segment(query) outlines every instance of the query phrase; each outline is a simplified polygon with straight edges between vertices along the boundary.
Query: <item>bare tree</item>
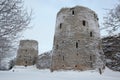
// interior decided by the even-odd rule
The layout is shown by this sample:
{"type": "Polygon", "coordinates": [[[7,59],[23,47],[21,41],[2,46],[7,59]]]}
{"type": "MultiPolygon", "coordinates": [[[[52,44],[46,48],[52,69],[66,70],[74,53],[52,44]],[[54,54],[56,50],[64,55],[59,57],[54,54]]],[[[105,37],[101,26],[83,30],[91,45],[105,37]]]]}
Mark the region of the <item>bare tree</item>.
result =
{"type": "Polygon", "coordinates": [[[119,3],[112,9],[108,9],[108,13],[107,14],[104,18],[104,22],[103,25],[104,23],[104,28],[102,29],[106,29],[109,33],[110,34],[115,32],[113,31],[117,31],[120,27],[120,0],[118,0],[119,3]]]}
{"type": "Polygon", "coordinates": [[[0,58],[2,58],[7,54],[5,53],[10,53],[10,50],[14,47],[13,44],[14,42],[17,38],[19,33],[23,31],[29,27],[30,26],[28,26],[31,20],[31,12],[29,15],[28,12],[27,13],[26,9],[24,9],[23,1],[21,0],[0,0],[0,56],[1,56],[0,58]]]}

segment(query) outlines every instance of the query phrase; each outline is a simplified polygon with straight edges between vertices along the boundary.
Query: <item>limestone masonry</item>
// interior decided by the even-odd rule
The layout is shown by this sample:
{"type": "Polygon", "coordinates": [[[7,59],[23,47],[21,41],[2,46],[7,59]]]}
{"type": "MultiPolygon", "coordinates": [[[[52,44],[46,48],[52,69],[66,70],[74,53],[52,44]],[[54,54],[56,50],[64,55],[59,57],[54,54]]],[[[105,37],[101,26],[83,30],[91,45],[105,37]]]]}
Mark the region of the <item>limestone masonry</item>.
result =
{"type": "Polygon", "coordinates": [[[56,26],[55,30],[54,41],[52,57],[51,69],[52,71],[57,70],[63,69],[65,70],[69,70],[71,69],[76,70],[86,70],[99,68],[100,69],[104,67],[104,64],[102,60],[104,58],[99,54],[103,54],[102,47],[101,48],[101,43],[99,27],[98,18],[95,12],[88,8],[80,6],[75,6],[77,7],[69,8],[63,8],[58,12],[56,20],[56,26]]]}
{"type": "Polygon", "coordinates": [[[17,56],[16,65],[25,65],[23,66],[34,65],[36,62],[36,60],[38,56],[38,42],[34,40],[21,40],[20,43],[17,56]]]}

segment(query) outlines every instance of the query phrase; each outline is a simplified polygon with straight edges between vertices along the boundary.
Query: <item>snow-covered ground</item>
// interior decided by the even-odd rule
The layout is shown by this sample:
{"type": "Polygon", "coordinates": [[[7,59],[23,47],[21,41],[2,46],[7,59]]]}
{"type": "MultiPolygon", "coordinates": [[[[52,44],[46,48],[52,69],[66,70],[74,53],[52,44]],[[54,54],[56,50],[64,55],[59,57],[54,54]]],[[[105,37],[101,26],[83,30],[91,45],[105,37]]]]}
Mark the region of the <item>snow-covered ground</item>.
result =
{"type": "Polygon", "coordinates": [[[115,72],[106,68],[103,74],[101,75],[96,71],[81,71],[83,72],[75,71],[58,71],[50,72],[50,70],[39,70],[35,68],[35,66],[24,67],[16,66],[11,70],[9,71],[0,71],[0,80],[120,80],[120,72],[115,72]]]}

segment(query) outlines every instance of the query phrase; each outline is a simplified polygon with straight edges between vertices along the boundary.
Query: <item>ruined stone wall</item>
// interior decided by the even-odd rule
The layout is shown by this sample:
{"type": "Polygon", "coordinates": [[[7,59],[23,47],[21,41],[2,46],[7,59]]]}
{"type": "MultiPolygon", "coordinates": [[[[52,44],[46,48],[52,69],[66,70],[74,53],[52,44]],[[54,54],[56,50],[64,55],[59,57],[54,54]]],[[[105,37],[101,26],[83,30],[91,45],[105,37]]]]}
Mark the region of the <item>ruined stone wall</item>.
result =
{"type": "Polygon", "coordinates": [[[101,67],[103,64],[101,59],[99,53],[102,53],[102,51],[100,37],[99,26],[98,22],[98,18],[95,12],[85,7],[79,6],[75,6],[77,7],[69,8],[64,8],[59,11],[57,15],[56,27],[55,30],[54,41],[53,50],[52,59],[51,70],[67,69],[84,70],[90,69],[94,69],[97,67],[101,67]]]}
{"type": "Polygon", "coordinates": [[[36,66],[38,69],[50,69],[51,61],[51,57],[52,51],[47,51],[49,52],[45,52],[39,55],[37,59],[36,66]]]}
{"type": "Polygon", "coordinates": [[[36,59],[38,55],[38,42],[34,40],[21,40],[20,43],[17,55],[16,65],[24,65],[25,66],[30,65],[34,65],[36,61],[36,59]]]}

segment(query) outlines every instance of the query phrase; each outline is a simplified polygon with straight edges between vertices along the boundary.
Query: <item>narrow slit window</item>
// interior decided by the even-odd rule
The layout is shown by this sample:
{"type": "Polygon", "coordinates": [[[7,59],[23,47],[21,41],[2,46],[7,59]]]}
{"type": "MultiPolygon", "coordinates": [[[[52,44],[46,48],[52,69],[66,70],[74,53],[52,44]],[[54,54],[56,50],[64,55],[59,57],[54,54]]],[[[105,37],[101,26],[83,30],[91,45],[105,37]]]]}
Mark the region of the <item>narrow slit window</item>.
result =
{"type": "Polygon", "coordinates": [[[96,18],[96,14],[94,14],[94,18],[96,18]]]}
{"type": "Polygon", "coordinates": [[[26,60],[25,63],[25,67],[27,67],[28,62],[26,60]]]}
{"type": "Polygon", "coordinates": [[[93,67],[92,61],[90,64],[91,67],[93,67]]]}
{"type": "Polygon", "coordinates": [[[84,19],[83,21],[83,26],[85,26],[86,25],[86,21],[84,19]]]}
{"type": "Polygon", "coordinates": [[[91,33],[90,31],[90,37],[94,36],[93,35],[92,31],[91,33]]]}
{"type": "Polygon", "coordinates": [[[27,64],[27,61],[24,62],[27,64]]]}
{"type": "Polygon", "coordinates": [[[27,52],[27,50],[24,51],[27,52]]]}
{"type": "Polygon", "coordinates": [[[90,61],[92,61],[92,56],[90,54],[90,61]]]}
{"type": "Polygon", "coordinates": [[[73,11],[75,10],[72,10],[72,14],[73,16],[75,12],[73,11]]]}
{"type": "Polygon", "coordinates": [[[59,53],[59,58],[61,56],[59,53]]]}
{"type": "Polygon", "coordinates": [[[77,67],[77,65],[74,66],[77,67]]]}
{"type": "Polygon", "coordinates": [[[78,52],[77,55],[78,57],[78,52]]]}
{"type": "Polygon", "coordinates": [[[62,23],[60,23],[60,30],[62,27],[62,23]]]}
{"type": "Polygon", "coordinates": [[[76,42],[76,48],[78,48],[78,42],[76,42]]]}
{"type": "Polygon", "coordinates": [[[63,57],[63,62],[64,60],[64,55],[63,57]]]}
{"type": "Polygon", "coordinates": [[[58,49],[58,45],[56,45],[56,49],[58,49]]]}
{"type": "Polygon", "coordinates": [[[99,18],[96,19],[99,20],[99,18]]]}

